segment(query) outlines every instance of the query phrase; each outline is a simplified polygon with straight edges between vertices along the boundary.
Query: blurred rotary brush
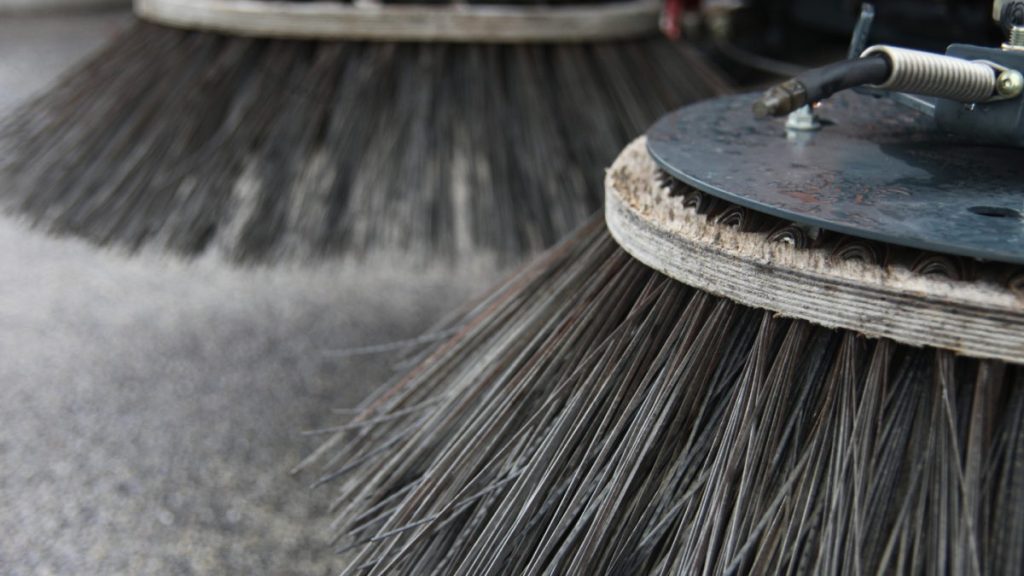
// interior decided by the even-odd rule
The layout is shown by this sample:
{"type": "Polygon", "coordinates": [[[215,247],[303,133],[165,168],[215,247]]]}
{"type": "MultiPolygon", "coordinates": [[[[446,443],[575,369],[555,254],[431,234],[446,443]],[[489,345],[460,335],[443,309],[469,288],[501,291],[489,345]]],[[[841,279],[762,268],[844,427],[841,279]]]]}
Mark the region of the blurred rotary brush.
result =
{"type": "MultiPolygon", "coordinates": [[[[725,97],[689,106],[662,119],[621,154],[607,174],[605,219],[591,221],[441,330],[455,336],[411,354],[412,367],[373,397],[304,464],[341,489],[334,506],[338,539],[350,560],[348,573],[545,574],[1019,574],[1024,562],[1024,243],[1019,186],[1024,177],[1018,149],[987,147],[934,127],[932,119],[891,99],[845,94],[783,122],[754,119],[755,95],[725,97]]],[[[974,107],[989,119],[1022,103],[995,98],[974,107]]]]}
{"type": "Polygon", "coordinates": [[[426,258],[456,259],[468,253],[488,253],[508,262],[550,245],[599,207],[599,173],[621,145],[669,107],[724,91],[722,81],[691,49],[656,36],[657,0],[631,0],[590,3],[429,3],[263,2],[259,0],[136,0],[135,9],[142,22],[5,123],[0,144],[0,183],[5,204],[51,230],[135,249],[151,244],[191,256],[214,247],[241,261],[334,255],[361,257],[388,249],[426,258]]]}

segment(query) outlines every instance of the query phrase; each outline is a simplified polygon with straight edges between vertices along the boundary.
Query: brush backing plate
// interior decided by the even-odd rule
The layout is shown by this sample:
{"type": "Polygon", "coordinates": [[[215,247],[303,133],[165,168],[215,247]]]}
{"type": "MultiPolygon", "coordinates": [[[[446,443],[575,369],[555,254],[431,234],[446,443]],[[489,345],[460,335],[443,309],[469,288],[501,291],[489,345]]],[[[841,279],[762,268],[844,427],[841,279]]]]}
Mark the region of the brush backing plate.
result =
{"type": "Polygon", "coordinates": [[[222,33],[239,36],[327,40],[413,41],[492,43],[585,42],[645,36],[656,31],[660,4],[659,0],[632,0],[594,4],[548,5],[403,4],[363,3],[354,4],[327,0],[300,2],[260,0],[133,0],[137,17],[165,26],[222,33]]]}
{"type": "Polygon", "coordinates": [[[725,200],[770,215],[862,238],[943,253],[1003,262],[1024,263],[1024,163],[1019,149],[976,146],[934,129],[931,119],[888,100],[847,92],[824,102],[818,112],[825,125],[817,132],[787,132],[783,119],[757,121],[750,110],[757,95],[730,96],[685,107],[659,120],[648,132],[649,153],[669,174],[694,187],[725,200]]]}
{"type": "Polygon", "coordinates": [[[662,185],[656,165],[647,152],[647,142],[642,137],[625,148],[606,175],[606,221],[611,234],[626,251],[645,264],[689,286],[747,305],[832,328],[848,329],[870,337],[883,337],[914,346],[932,346],[980,358],[999,359],[1016,363],[1024,363],[1024,303],[1019,295],[983,274],[975,281],[951,281],[917,273],[902,266],[882,266],[856,261],[836,261],[826,249],[800,248],[781,242],[769,242],[763,233],[742,231],[715,222],[685,206],[683,199],[662,185]]]}

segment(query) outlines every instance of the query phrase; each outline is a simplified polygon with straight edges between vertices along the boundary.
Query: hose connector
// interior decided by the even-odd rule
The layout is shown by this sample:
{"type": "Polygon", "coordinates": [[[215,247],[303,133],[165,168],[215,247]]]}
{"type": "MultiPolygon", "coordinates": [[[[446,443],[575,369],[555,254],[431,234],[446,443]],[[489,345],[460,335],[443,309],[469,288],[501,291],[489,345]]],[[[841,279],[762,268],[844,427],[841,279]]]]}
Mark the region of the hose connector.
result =
{"type": "Polygon", "coordinates": [[[753,114],[758,118],[781,116],[803,107],[809,103],[805,87],[798,80],[793,79],[772,87],[758,100],[753,104],[753,114]]]}

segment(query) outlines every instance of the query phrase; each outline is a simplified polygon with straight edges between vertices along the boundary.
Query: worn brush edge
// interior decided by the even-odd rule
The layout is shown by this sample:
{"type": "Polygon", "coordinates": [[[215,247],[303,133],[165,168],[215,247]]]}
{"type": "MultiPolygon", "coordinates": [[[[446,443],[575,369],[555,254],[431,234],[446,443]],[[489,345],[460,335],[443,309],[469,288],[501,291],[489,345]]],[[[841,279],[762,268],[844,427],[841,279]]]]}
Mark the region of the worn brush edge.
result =
{"type": "Polygon", "coordinates": [[[648,35],[656,31],[660,0],[633,0],[595,4],[557,5],[485,5],[463,4],[427,5],[351,4],[331,1],[295,2],[252,0],[134,0],[134,10],[137,17],[166,26],[250,37],[292,39],[512,43],[553,42],[587,42],[628,38],[648,35]]]}
{"type": "Polygon", "coordinates": [[[656,166],[646,152],[646,140],[641,136],[618,157],[606,176],[606,219],[609,230],[622,247],[641,262],[681,282],[749,306],[770,310],[784,316],[802,319],[830,328],[845,328],[869,336],[886,338],[914,346],[930,346],[976,357],[1024,362],[1024,303],[1010,291],[990,284],[945,281],[899,268],[872,267],[858,262],[835,262],[824,250],[798,249],[786,243],[767,243],[764,234],[744,232],[710,222],[690,209],[655,182],[656,166]]]}

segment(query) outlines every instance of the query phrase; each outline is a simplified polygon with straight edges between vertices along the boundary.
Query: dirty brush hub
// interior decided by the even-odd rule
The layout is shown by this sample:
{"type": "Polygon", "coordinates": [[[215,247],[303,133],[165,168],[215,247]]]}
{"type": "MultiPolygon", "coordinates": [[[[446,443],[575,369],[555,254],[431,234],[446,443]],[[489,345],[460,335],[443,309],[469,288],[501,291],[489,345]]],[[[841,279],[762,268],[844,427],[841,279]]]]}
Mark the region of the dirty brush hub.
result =
{"type": "Polygon", "coordinates": [[[823,103],[816,119],[819,130],[787,130],[782,121],[755,120],[750,108],[758,96],[729,97],[693,105],[666,117],[622,152],[606,175],[606,220],[592,220],[443,328],[456,334],[447,341],[410,353],[411,365],[303,464],[340,491],[334,506],[338,543],[353,573],[753,573],[1016,573],[1024,560],[1024,240],[1020,232],[1018,184],[1024,175],[1015,150],[982,147],[933,127],[930,119],[889,99],[847,93],[823,103]]]}
{"type": "Polygon", "coordinates": [[[133,249],[149,245],[192,256],[213,249],[245,262],[333,255],[361,257],[384,250],[446,260],[483,252],[509,262],[554,243],[600,206],[599,173],[623,144],[659,115],[679,104],[723,92],[724,84],[692,49],[657,36],[658,1],[650,0],[539,4],[527,3],[389,4],[199,0],[136,0],[135,9],[141,21],[47,93],[2,123],[0,185],[3,203],[47,229],[133,249]]]}

